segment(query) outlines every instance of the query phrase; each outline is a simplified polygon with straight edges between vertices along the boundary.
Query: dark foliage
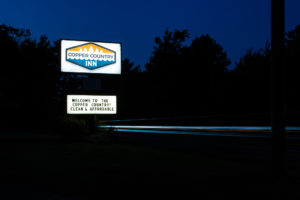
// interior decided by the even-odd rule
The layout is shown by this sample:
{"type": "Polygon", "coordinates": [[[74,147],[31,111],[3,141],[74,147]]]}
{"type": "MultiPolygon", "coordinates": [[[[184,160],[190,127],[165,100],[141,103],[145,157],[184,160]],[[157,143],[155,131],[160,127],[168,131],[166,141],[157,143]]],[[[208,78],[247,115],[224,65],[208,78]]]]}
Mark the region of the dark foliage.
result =
{"type": "Polygon", "coordinates": [[[59,71],[57,63],[57,53],[58,47],[50,44],[50,43],[46,36],[41,36],[39,40],[34,40],[31,38],[30,31],[28,30],[14,28],[3,24],[4,25],[0,25],[0,44],[1,48],[0,56],[2,69],[1,76],[1,105],[3,105],[2,110],[5,119],[12,119],[19,122],[34,123],[38,122],[42,119],[50,116],[55,108],[53,101],[57,94],[57,90],[56,86],[59,78],[59,71]]]}
{"type": "Polygon", "coordinates": [[[257,51],[252,49],[248,50],[244,56],[236,63],[236,68],[232,71],[228,73],[228,81],[231,85],[229,96],[230,102],[227,103],[232,111],[239,113],[261,113],[265,114],[270,112],[270,89],[271,85],[270,75],[271,71],[270,60],[270,48],[267,42],[265,49],[261,49],[257,51]]]}
{"type": "MultiPolygon", "coordinates": [[[[203,35],[194,39],[190,45],[184,45],[189,36],[188,30],[170,32],[166,30],[163,37],[155,37],[155,44],[152,56],[146,66],[146,72],[130,71],[125,74],[126,78],[126,91],[123,96],[131,103],[130,109],[123,109],[124,113],[136,114],[140,115],[163,116],[169,115],[178,116],[214,114],[223,114],[227,115],[234,114],[259,114],[268,118],[270,117],[271,101],[271,67],[270,63],[271,55],[271,48],[268,42],[266,42],[265,48],[257,50],[249,49],[246,53],[239,61],[235,63],[235,68],[230,71],[226,68],[231,63],[223,49],[219,44],[208,35],[203,35]]],[[[287,115],[297,115],[300,110],[299,104],[300,96],[298,91],[300,90],[300,83],[298,77],[299,72],[300,38],[300,25],[286,34],[286,91],[287,115]]],[[[134,67],[133,62],[129,66],[134,67]]]]}
{"type": "Polygon", "coordinates": [[[294,30],[290,31],[286,34],[286,72],[285,70],[286,76],[286,83],[287,105],[287,109],[288,113],[295,115],[300,113],[300,92],[299,94],[300,88],[300,78],[299,80],[300,71],[300,25],[297,25],[294,30]]]}
{"type": "Polygon", "coordinates": [[[78,80],[73,83],[70,80],[73,75],[64,75],[60,73],[59,64],[59,41],[52,43],[48,40],[47,36],[43,35],[37,40],[33,39],[29,30],[21,29],[16,28],[2,24],[0,27],[0,44],[1,48],[0,52],[1,66],[2,71],[0,76],[1,86],[1,98],[3,124],[16,127],[22,127],[26,126],[30,127],[33,125],[36,127],[56,117],[58,113],[65,113],[65,108],[61,110],[65,101],[64,95],[69,88],[74,87],[78,87],[78,80]]]}
{"type": "Polygon", "coordinates": [[[162,38],[156,36],[154,49],[151,57],[149,61],[146,65],[146,71],[142,73],[135,72],[126,74],[128,77],[127,82],[131,82],[130,88],[131,94],[126,97],[140,107],[137,111],[146,113],[146,115],[157,116],[161,116],[196,115],[206,113],[215,108],[213,104],[222,101],[220,95],[215,92],[222,83],[222,77],[226,71],[226,67],[230,64],[230,61],[220,45],[208,35],[203,35],[199,38],[195,38],[189,46],[185,46],[184,42],[189,38],[189,34],[187,30],[179,31],[175,29],[174,33],[166,30],[162,38]]]}

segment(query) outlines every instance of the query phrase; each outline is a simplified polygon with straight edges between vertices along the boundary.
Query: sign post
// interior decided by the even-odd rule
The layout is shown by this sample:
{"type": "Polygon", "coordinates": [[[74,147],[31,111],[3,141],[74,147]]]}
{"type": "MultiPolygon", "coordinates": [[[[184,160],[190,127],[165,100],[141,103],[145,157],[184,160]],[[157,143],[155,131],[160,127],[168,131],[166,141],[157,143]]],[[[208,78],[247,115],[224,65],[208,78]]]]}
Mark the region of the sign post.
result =
{"type": "Polygon", "coordinates": [[[274,177],[280,179],[284,177],[285,171],[285,152],[286,154],[285,145],[285,106],[284,90],[285,85],[284,76],[284,54],[285,50],[284,45],[285,23],[285,11],[284,0],[271,0],[271,46],[272,44],[271,64],[272,70],[271,68],[272,90],[271,88],[272,95],[272,100],[271,105],[272,115],[271,119],[272,125],[272,147],[273,173],[274,177]]]}

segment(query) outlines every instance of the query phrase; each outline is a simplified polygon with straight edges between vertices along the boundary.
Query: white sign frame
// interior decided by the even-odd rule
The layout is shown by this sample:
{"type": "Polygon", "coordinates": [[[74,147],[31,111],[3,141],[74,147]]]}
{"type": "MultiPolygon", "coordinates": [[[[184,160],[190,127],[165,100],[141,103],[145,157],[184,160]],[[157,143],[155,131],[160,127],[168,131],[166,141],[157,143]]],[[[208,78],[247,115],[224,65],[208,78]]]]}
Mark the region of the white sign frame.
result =
{"type": "Polygon", "coordinates": [[[67,95],[67,114],[105,114],[103,115],[112,114],[117,114],[117,96],[115,95],[67,95]]]}
{"type": "Polygon", "coordinates": [[[61,72],[76,73],[104,74],[114,74],[121,75],[121,43],[120,43],[89,41],[74,40],[62,39],[61,42],[60,52],[60,56],[61,72]],[[95,68],[91,69],[87,66],[83,66],[86,64],[79,64],[80,60],[83,63],[88,63],[92,62],[94,63],[107,62],[107,64],[101,64],[104,66],[95,66],[95,68]],[[89,45],[98,46],[101,52],[98,52],[97,48],[93,49],[85,48],[89,45]],[[73,55],[85,55],[86,57],[80,56],[69,57],[73,55]],[[75,48],[78,53],[76,54],[71,50],[75,48]],[[102,52],[101,49],[102,49],[109,52],[102,52]],[[99,58],[101,57],[98,56],[108,56],[99,58]],[[71,59],[75,61],[73,63],[71,59]],[[107,53],[110,52],[111,54],[107,53]]]}

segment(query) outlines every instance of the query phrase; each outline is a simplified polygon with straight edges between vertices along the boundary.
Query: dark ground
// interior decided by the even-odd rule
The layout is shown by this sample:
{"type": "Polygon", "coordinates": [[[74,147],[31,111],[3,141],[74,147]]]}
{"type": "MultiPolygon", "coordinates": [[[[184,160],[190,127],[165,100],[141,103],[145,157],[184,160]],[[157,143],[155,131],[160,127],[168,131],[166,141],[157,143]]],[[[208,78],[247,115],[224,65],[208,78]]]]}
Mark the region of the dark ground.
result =
{"type": "Polygon", "coordinates": [[[150,198],[167,198],[178,197],[186,199],[196,198],[215,199],[256,199],[260,198],[269,199],[298,199],[300,195],[300,148],[298,140],[287,140],[287,174],[284,180],[279,181],[272,178],[271,153],[271,140],[264,138],[247,138],[199,136],[163,135],[150,135],[124,134],[113,137],[106,135],[95,138],[65,139],[45,135],[37,132],[8,132],[2,134],[0,144],[1,173],[0,188],[0,199],[56,199],[99,199],[107,195],[114,197],[119,195],[123,198],[127,197],[150,198]]]}

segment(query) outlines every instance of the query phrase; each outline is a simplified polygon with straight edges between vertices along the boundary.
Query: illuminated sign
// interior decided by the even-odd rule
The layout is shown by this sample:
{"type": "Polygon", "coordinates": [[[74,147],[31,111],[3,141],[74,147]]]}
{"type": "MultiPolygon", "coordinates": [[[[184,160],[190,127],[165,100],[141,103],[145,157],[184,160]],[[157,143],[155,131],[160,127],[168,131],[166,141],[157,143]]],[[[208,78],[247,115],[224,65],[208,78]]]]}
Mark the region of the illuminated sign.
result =
{"type": "Polygon", "coordinates": [[[115,43],[93,42],[83,41],[65,40],[61,40],[61,72],[88,73],[121,74],[121,47],[120,43],[115,43]]]}
{"type": "Polygon", "coordinates": [[[92,95],[67,95],[67,114],[116,114],[117,112],[117,103],[116,96],[93,95],[92,95]]]}

